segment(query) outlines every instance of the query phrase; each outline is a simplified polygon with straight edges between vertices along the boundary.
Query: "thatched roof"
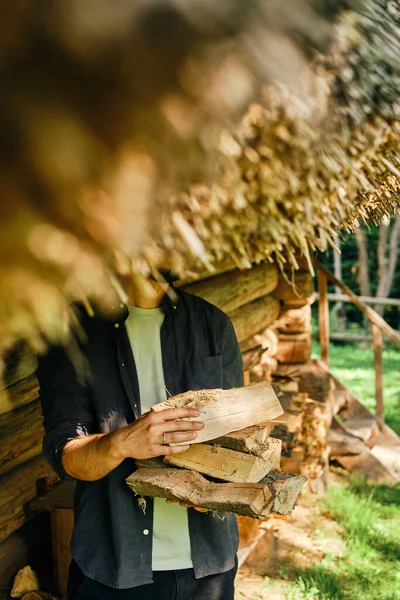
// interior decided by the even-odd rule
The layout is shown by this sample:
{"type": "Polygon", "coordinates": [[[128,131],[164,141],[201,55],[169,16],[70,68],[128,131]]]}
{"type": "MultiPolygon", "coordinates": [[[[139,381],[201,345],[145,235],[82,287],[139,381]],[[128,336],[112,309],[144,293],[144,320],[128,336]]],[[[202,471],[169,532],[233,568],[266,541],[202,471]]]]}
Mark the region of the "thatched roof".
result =
{"type": "Polygon", "coordinates": [[[360,219],[377,220],[398,210],[400,182],[399,136],[400,104],[400,10],[398,1],[370,0],[341,2],[326,0],[277,0],[205,2],[98,2],[56,0],[42,12],[24,3],[13,3],[1,20],[0,70],[2,76],[0,182],[2,192],[0,258],[0,330],[3,347],[22,335],[41,348],[40,329],[51,339],[65,332],[64,308],[71,299],[93,296],[106,304],[115,289],[115,256],[143,271],[166,254],[181,274],[228,258],[243,266],[275,256],[281,261],[299,249],[306,255],[316,247],[324,249],[342,227],[352,229],[360,219]],[[237,126],[232,121],[252,98],[253,103],[237,126]]]}

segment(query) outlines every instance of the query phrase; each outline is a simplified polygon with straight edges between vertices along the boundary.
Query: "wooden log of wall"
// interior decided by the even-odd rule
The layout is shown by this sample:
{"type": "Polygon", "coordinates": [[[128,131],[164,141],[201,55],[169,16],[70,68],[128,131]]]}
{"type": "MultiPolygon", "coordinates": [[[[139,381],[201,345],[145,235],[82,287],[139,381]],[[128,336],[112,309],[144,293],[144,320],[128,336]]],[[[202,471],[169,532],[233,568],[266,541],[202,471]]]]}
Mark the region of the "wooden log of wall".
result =
{"type": "Polygon", "coordinates": [[[311,306],[308,304],[299,308],[284,308],[281,312],[278,319],[274,324],[274,328],[280,333],[285,334],[289,334],[306,333],[311,331],[311,306]]]}
{"type": "Polygon", "coordinates": [[[19,382],[0,390],[0,415],[11,412],[20,407],[30,403],[36,399],[38,395],[38,384],[37,379],[33,376],[32,376],[19,382]]]}
{"type": "Polygon", "coordinates": [[[293,280],[294,285],[291,284],[291,278],[280,275],[278,284],[273,293],[273,296],[277,299],[283,302],[285,308],[300,308],[312,303],[315,298],[314,280],[310,272],[304,271],[299,271],[295,273],[293,280]]]}
{"type": "Polygon", "coordinates": [[[311,358],[312,348],[312,342],[311,333],[305,332],[305,333],[279,334],[278,350],[273,357],[281,363],[306,363],[311,358]]]}
{"type": "Polygon", "coordinates": [[[249,303],[228,314],[232,320],[239,343],[244,341],[265,329],[277,319],[280,311],[280,305],[279,301],[271,296],[265,296],[249,303]]]}
{"type": "Polygon", "coordinates": [[[44,433],[43,426],[43,420],[39,399],[8,413],[4,414],[0,417],[0,475],[2,475],[24,462],[41,453],[42,443],[44,433]]]}
{"type": "Polygon", "coordinates": [[[0,496],[0,541],[4,540],[13,532],[28,520],[31,516],[26,509],[26,505],[37,496],[37,483],[40,479],[45,478],[54,484],[58,479],[56,475],[46,460],[43,456],[37,456],[9,472],[1,477],[0,496]]]}
{"type": "MultiPolygon", "coordinates": [[[[13,385],[16,383],[28,378],[32,378],[35,372],[37,365],[37,359],[35,354],[27,345],[24,341],[18,341],[7,353],[3,358],[4,364],[0,381],[0,391],[13,385]]],[[[1,410],[1,402],[0,404],[0,412],[6,412],[1,410]]]]}
{"type": "Polygon", "coordinates": [[[183,287],[190,293],[201,297],[213,304],[225,312],[230,313],[242,306],[247,304],[252,301],[270,294],[276,287],[278,283],[278,270],[276,265],[268,263],[259,265],[247,270],[240,271],[238,270],[227,272],[183,287]]]}

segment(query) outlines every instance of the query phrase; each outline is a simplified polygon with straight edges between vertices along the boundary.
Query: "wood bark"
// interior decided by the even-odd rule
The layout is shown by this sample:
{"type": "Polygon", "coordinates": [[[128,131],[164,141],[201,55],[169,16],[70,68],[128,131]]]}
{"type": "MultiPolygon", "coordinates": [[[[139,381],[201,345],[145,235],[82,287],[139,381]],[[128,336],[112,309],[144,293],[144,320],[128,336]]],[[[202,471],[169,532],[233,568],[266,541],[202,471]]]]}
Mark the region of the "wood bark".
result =
{"type": "Polygon", "coordinates": [[[19,382],[4,389],[0,390],[0,420],[2,414],[4,414],[14,410],[32,402],[38,397],[38,392],[39,386],[36,377],[30,377],[19,382]]]}
{"type": "Polygon", "coordinates": [[[51,478],[55,482],[59,479],[43,456],[38,456],[13,470],[2,477],[2,484],[0,488],[0,541],[4,540],[13,532],[29,519],[32,515],[27,506],[37,495],[36,483],[40,478],[45,477],[51,478]]]}
{"type": "Polygon", "coordinates": [[[297,487],[298,493],[305,481],[304,477],[296,478],[296,482],[291,484],[282,482],[282,479],[278,476],[264,478],[264,483],[214,483],[207,480],[201,475],[195,471],[188,471],[181,469],[139,469],[127,478],[127,483],[136,494],[142,496],[167,498],[173,500],[183,501],[191,506],[205,508],[215,512],[226,511],[256,518],[265,518],[272,510],[290,512],[290,508],[293,498],[293,489],[297,487]],[[282,489],[287,493],[282,493],[282,489]]]}
{"type": "Polygon", "coordinates": [[[311,358],[312,346],[311,333],[301,333],[299,334],[280,334],[278,350],[274,357],[279,363],[306,363],[311,358]]]}
{"type": "Polygon", "coordinates": [[[243,428],[276,418],[283,412],[278,399],[271,385],[266,382],[261,382],[241,388],[235,388],[228,390],[210,390],[190,391],[173,397],[152,407],[152,410],[157,412],[170,408],[180,407],[195,408],[201,412],[199,419],[204,423],[204,429],[198,432],[198,436],[194,443],[200,443],[243,428]]]}
{"type": "Polygon", "coordinates": [[[293,284],[292,283],[289,276],[289,281],[281,275],[279,279],[278,285],[274,291],[273,296],[284,303],[285,308],[300,308],[313,302],[315,298],[314,280],[310,272],[306,271],[299,271],[295,273],[293,284]]]}
{"type": "Polygon", "coordinates": [[[308,304],[303,307],[295,309],[283,309],[280,314],[278,319],[274,324],[274,328],[281,333],[289,334],[311,332],[311,308],[308,304]]]}
{"type": "Polygon", "coordinates": [[[267,485],[274,497],[272,512],[281,515],[288,515],[293,509],[298,496],[307,479],[303,476],[298,476],[277,471],[274,471],[267,476],[260,482],[267,485]]]}
{"type": "Polygon", "coordinates": [[[261,458],[270,465],[270,470],[279,470],[280,464],[281,446],[281,440],[270,438],[267,434],[266,426],[252,426],[244,429],[240,431],[229,433],[207,443],[217,445],[237,451],[250,453],[261,458]]]}
{"type": "Polygon", "coordinates": [[[253,301],[235,310],[229,314],[234,326],[238,341],[242,342],[263,331],[276,320],[279,315],[280,307],[278,300],[269,295],[253,301]]]}
{"type": "Polygon", "coordinates": [[[270,463],[254,455],[216,446],[204,444],[193,444],[188,450],[180,454],[165,456],[164,461],[166,464],[171,465],[185,469],[193,470],[208,476],[221,480],[240,483],[257,483],[272,470],[270,463]]]}
{"type": "Polygon", "coordinates": [[[14,411],[5,414],[0,417],[0,475],[6,473],[17,466],[38,455],[41,453],[43,436],[44,435],[43,420],[39,399],[14,411]]]}
{"type": "Polygon", "coordinates": [[[250,302],[269,294],[276,288],[278,281],[278,270],[276,265],[268,263],[254,266],[250,269],[242,271],[238,270],[227,272],[205,280],[190,284],[184,287],[185,291],[203,298],[212,304],[218,307],[225,312],[229,313],[250,302]]]}

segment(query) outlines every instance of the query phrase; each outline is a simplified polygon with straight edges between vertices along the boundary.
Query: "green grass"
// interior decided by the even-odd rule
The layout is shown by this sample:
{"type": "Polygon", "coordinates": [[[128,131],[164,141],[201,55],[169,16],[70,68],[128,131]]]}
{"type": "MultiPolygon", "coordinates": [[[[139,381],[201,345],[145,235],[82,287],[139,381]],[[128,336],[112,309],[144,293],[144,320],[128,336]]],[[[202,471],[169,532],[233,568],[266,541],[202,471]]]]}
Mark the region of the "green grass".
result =
{"type": "MultiPolygon", "coordinates": [[[[330,368],[333,374],[357,396],[371,411],[375,413],[375,381],[373,353],[372,348],[362,349],[353,344],[342,345],[330,344],[330,368]]],[[[385,422],[400,435],[400,350],[387,345],[383,351],[385,422]]],[[[320,356],[319,344],[315,344],[313,348],[315,356],[320,356]]]]}
{"type": "Polygon", "coordinates": [[[320,502],[324,512],[340,524],[342,528],[341,536],[345,544],[344,557],[335,559],[328,551],[320,563],[305,570],[293,569],[288,568],[288,573],[294,580],[286,594],[287,600],[400,600],[400,486],[369,485],[362,478],[351,479],[348,486],[336,485],[332,486],[320,502]]]}

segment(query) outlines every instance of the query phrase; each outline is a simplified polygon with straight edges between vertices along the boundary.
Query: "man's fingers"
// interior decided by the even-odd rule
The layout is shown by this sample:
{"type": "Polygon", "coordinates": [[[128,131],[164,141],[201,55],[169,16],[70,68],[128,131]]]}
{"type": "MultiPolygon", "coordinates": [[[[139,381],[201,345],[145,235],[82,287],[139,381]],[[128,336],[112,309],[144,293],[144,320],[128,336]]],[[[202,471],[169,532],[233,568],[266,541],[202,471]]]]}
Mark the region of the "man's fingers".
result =
{"type": "Polygon", "coordinates": [[[150,412],[153,421],[167,421],[179,419],[184,419],[195,418],[200,416],[200,412],[197,410],[189,408],[175,408],[171,409],[167,409],[162,411],[154,411],[150,412]]]}
{"type": "Polygon", "coordinates": [[[165,433],[176,431],[189,431],[191,432],[200,430],[204,428],[204,423],[200,421],[175,420],[164,422],[158,426],[165,433]]]}
{"type": "Polygon", "coordinates": [[[175,432],[167,433],[163,434],[162,438],[162,442],[166,444],[176,443],[195,440],[199,435],[195,432],[189,432],[186,431],[182,432],[175,432]]]}

